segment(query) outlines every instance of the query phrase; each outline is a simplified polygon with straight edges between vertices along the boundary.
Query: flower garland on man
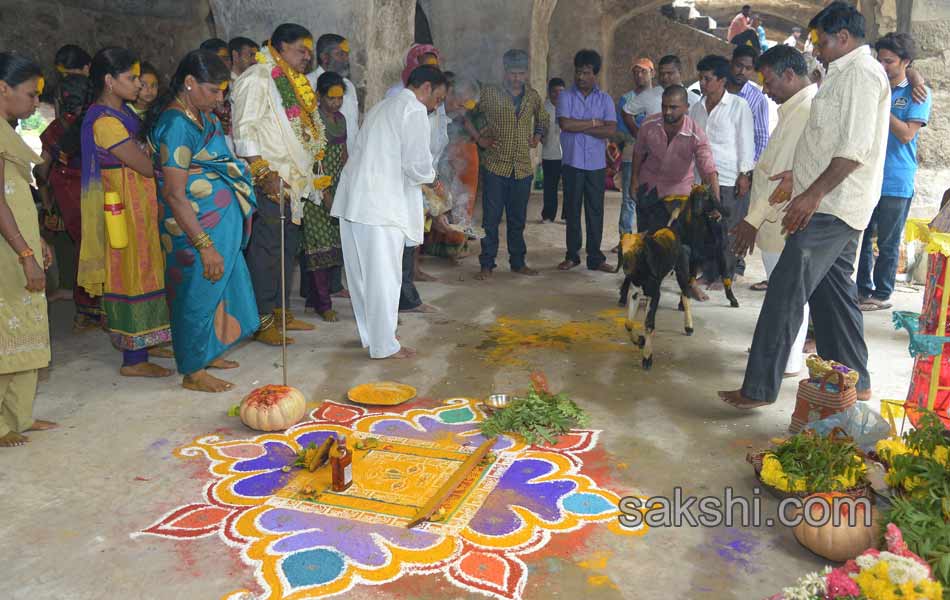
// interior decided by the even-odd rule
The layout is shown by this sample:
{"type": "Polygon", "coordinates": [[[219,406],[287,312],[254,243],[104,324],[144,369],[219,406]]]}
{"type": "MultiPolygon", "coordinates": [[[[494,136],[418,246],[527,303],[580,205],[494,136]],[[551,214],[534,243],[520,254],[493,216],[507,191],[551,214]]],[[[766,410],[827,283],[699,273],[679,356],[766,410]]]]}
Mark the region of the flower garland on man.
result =
{"type": "MultiPolygon", "coordinates": [[[[295,24],[282,24],[274,31],[269,43],[257,54],[257,63],[249,68],[234,84],[231,95],[233,106],[233,131],[236,153],[249,162],[259,198],[269,198],[270,202],[260,201],[246,255],[254,286],[262,326],[254,339],[274,346],[281,343],[279,324],[282,310],[289,306],[289,297],[280,297],[280,209],[278,203],[283,196],[285,215],[284,229],[285,241],[284,259],[289,270],[298,252],[304,201],[325,183],[314,178],[315,167],[322,158],[326,144],[325,129],[317,110],[318,99],[305,74],[313,56],[313,37],[306,28],[295,24]]],[[[287,330],[312,331],[313,325],[297,319],[287,309],[287,330]]]]}

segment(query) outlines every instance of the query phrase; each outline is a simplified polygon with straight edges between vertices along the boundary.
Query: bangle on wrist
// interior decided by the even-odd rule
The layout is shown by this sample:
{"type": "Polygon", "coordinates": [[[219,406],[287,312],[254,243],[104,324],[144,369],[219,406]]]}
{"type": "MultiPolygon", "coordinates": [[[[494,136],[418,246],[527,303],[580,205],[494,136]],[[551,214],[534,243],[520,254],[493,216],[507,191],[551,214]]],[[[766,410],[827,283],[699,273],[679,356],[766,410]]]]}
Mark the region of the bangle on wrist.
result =
{"type": "Polygon", "coordinates": [[[18,252],[18,260],[21,264],[21,265],[25,264],[26,259],[36,256],[31,248],[27,247],[27,248],[23,250],[18,252]]]}
{"type": "Polygon", "coordinates": [[[190,240],[194,248],[199,251],[209,247],[213,246],[213,242],[210,237],[210,235],[205,231],[203,231],[190,240]]]}

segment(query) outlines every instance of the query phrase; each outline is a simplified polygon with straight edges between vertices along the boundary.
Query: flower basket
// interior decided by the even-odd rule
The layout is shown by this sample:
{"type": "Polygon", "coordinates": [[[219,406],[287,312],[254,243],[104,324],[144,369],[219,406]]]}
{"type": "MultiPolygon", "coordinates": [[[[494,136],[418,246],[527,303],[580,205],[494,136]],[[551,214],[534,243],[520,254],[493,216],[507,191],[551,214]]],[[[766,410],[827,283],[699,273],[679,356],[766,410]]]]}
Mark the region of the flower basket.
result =
{"type": "MultiPolygon", "coordinates": [[[[779,499],[792,498],[804,499],[813,493],[833,491],[812,489],[800,490],[788,490],[782,489],[765,480],[762,475],[766,455],[772,453],[788,444],[792,444],[797,440],[801,443],[807,443],[800,440],[813,439],[823,440],[823,442],[810,442],[816,446],[822,443],[841,444],[853,444],[852,440],[841,427],[836,427],[826,436],[819,436],[814,432],[810,431],[793,437],[769,449],[759,450],[751,452],[747,455],[746,459],[753,467],[755,475],[762,486],[779,499]]],[[[854,498],[868,498],[873,504],[874,500],[873,489],[866,477],[862,476],[860,484],[841,490],[833,490],[854,498]]],[[[864,459],[866,455],[855,446],[854,457],[864,459]]]]}
{"type": "MultiPolygon", "coordinates": [[[[813,491],[788,491],[777,488],[764,482],[761,477],[761,473],[764,455],[772,451],[770,450],[759,450],[748,453],[746,459],[753,467],[756,478],[762,486],[778,499],[795,498],[804,499],[816,492],[813,491]]],[[[869,498],[872,504],[876,501],[870,483],[867,482],[840,492],[855,499],[864,498],[869,498]]]]}

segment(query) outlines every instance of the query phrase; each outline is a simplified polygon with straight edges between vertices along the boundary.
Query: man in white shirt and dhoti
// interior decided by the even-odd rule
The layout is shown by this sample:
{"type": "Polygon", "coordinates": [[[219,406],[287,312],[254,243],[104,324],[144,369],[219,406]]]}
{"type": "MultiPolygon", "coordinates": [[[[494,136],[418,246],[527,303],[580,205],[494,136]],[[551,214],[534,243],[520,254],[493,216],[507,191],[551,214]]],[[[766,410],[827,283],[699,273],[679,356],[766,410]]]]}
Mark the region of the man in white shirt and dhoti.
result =
{"type": "Polygon", "coordinates": [[[412,71],[405,89],[377,104],[366,116],[339,182],[331,213],[340,219],[341,239],[348,285],[361,342],[374,359],[414,357],[416,351],[401,346],[396,336],[404,247],[422,244],[424,232],[424,207],[421,186],[433,182],[436,177],[430,146],[428,114],[436,110],[445,98],[447,87],[446,77],[437,67],[425,65],[412,71]]]}
{"type": "Polygon", "coordinates": [[[868,355],[856,285],[852,277],[860,237],[869,222],[880,195],[890,115],[891,89],[886,76],[865,42],[865,19],[854,7],[838,0],[819,12],[808,27],[818,33],[817,49],[828,70],[814,99],[810,115],[796,147],[791,171],[777,175],[783,179],[772,201],[790,197],[782,222],[783,233],[790,234],[770,278],[766,295],[756,327],[742,389],[718,394],[722,400],[739,409],[750,409],[775,403],[788,357],[802,321],[805,302],[809,303],[815,330],[817,352],[823,359],[836,361],[858,372],[857,400],[870,400],[871,392],[867,363],[868,355]]]}

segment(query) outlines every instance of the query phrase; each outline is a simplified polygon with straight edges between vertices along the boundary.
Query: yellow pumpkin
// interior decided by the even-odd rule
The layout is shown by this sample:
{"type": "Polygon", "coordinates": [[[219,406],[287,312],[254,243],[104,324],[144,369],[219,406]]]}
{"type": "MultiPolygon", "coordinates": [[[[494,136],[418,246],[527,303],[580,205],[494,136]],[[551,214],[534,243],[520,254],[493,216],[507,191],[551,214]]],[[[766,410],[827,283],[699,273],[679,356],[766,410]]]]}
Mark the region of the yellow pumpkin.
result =
{"type": "Polygon", "coordinates": [[[252,429],[263,431],[273,431],[284,430],[300,421],[306,411],[306,401],[302,392],[293,387],[274,385],[268,385],[254,390],[243,399],[240,407],[239,414],[243,423],[252,429]]]}
{"type": "MultiPolygon", "coordinates": [[[[829,518],[825,524],[820,526],[809,524],[803,519],[792,529],[796,538],[803,546],[821,557],[837,562],[842,562],[854,558],[869,548],[877,547],[879,540],[878,512],[871,506],[871,520],[865,518],[865,506],[863,501],[853,505],[856,511],[855,526],[850,526],[849,521],[850,504],[837,503],[839,515],[837,525],[834,518],[829,518]]],[[[835,499],[848,497],[845,493],[828,493],[812,494],[805,499],[806,505],[810,507],[813,519],[821,521],[826,511],[829,515],[835,508],[835,499]]],[[[796,510],[796,516],[801,515],[802,509],[796,510]]]]}

